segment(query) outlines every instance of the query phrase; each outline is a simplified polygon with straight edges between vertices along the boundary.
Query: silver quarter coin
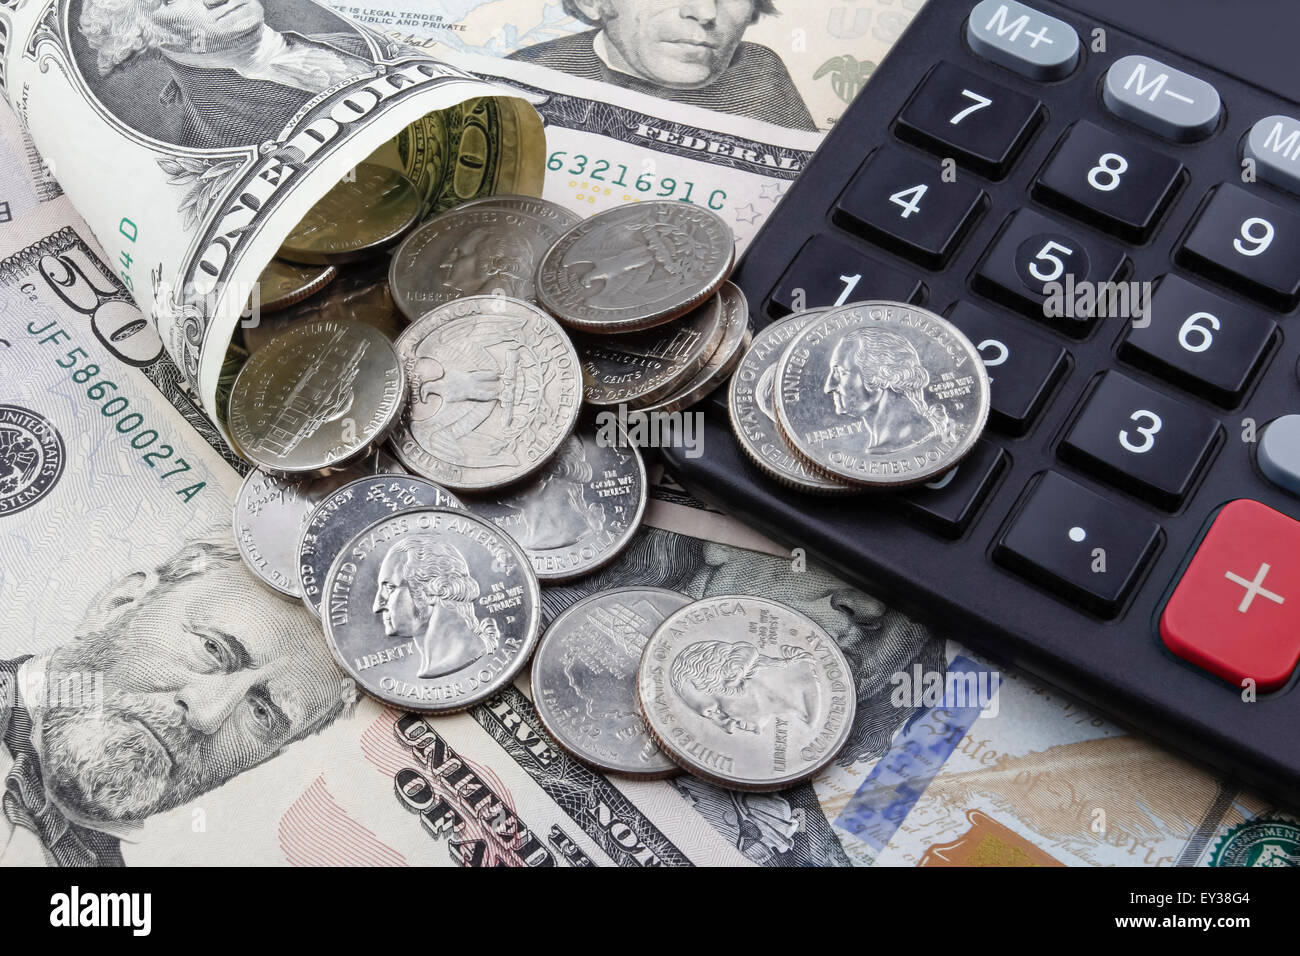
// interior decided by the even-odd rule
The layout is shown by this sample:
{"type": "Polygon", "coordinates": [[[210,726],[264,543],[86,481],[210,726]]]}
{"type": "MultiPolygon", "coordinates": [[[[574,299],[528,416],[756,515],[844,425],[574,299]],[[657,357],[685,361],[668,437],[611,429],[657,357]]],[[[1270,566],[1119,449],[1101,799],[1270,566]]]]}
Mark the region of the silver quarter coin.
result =
{"type": "Polygon", "coordinates": [[[975,346],[951,323],[930,311],[898,302],[870,301],[834,309],[813,319],[792,338],[779,360],[776,376],[776,420],[781,433],[795,452],[816,469],[836,479],[874,487],[902,486],[927,481],[955,466],[977,441],[988,417],[990,401],[989,379],[975,346]]]}
{"type": "Polygon", "coordinates": [[[574,347],[558,324],[534,305],[501,296],[475,296],[442,305],[408,327],[396,345],[407,376],[409,400],[390,442],[396,456],[412,471],[456,491],[488,491],[521,479],[543,467],[574,429],[581,405],[581,370],[574,347]]]}
{"type": "Polygon", "coordinates": [[[824,494],[859,492],[860,487],[826,478],[792,451],[776,425],[774,384],[777,362],[789,342],[811,319],[829,310],[819,309],[795,314],[769,325],[755,335],[730,382],[728,401],[729,416],[740,447],[760,469],[776,480],[802,491],[824,494]]]}
{"type": "Polygon", "coordinates": [[[662,752],[648,732],[637,701],[636,680],[641,653],[649,637],[667,616],[692,602],[692,598],[671,590],[633,587],[596,593],[570,606],[552,622],[538,646],[531,669],[532,697],[543,725],[559,746],[575,757],[608,772],[654,779],[680,773],[679,766],[662,752]]]}
{"type": "Polygon", "coordinates": [[[726,331],[721,300],[717,295],[684,317],[669,324],[642,331],[615,335],[574,335],[573,340],[581,356],[584,398],[588,404],[598,406],[656,402],[672,394],[704,367],[721,342],[726,331]]]}
{"type": "Polygon", "coordinates": [[[613,429],[599,429],[593,424],[583,424],[565,441],[553,458],[536,474],[522,483],[489,497],[467,498],[465,504],[471,511],[490,520],[509,533],[527,552],[540,581],[551,583],[583,576],[611,561],[628,543],[640,525],[647,500],[646,472],[640,452],[613,429]]]}
{"type": "Polygon", "coordinates": [[[512,538],[487,520],[453,509],[410,509],[382,519],[353,537],[340,551],[326,577],[321,611],[327,643],[338,663],[368,695],[404,710],[445,713],[463,710],[487,698],[509,683],[528,661],[538,638],[540,622],[540,588],[526,556],[512,538]]]}
{"type": "Polygon", "coordinates": [[[252,354],[236,379],[229,400],[228,428],[235,450],[262,470],[286,476],[322,475],[364,455],[383,439],[401,412],[405,391],[404,373],[393,346],[381,332],[366,324],[321,320],[290,327],[252,354]]]}
{"type": "Polygon", "coordinates": [[[816,623],[789,607],[767,598],[734,595],[705,598],[674,612],[656,629],[643,651],[636,683],[645,722],[662,749],[688,772],[726,787],[745,790],[779,790],[812,776],[833,759],[848,738],[856,710],[855,684],[847,659],[831,636],[816,623]]]}
{"type": "Polygon", "coordinates": [[[299,589],[304,605],[319,618],[322,590],[329,567],[343,545],[362,530],[378,520],[399,511],[420,507],[463,508],[463,504],[447,490],[422,478],[403,474],[390,474],[358,478],[343,485],[324,497],[308,516],[298,540],[297,571],[299,589]]]}
{"type": "Polygon", "coordinates": [[[422,210],[420,195],[414,184],[393,169],[373,163],[359,163],[348,177],[338,183],[318,201],[283,241],[276,256],[294,262],[313,264],[336,264],[352,262],[377,256],[396,243],[415,225],[422,210]]]}
{"type": "Polygon", "coordinates": [[[388,282],[399,309],[412,321],[446,302],[475,295],[501,295],[528,301],[535,299],[534,280],[537,264],[566,227],[552,215],[545,216],[521,209],[494,204],[460,205],[422,224],[404,240],[392,256],[388,282]]]}
{"type": "Polygon", "coordinates": [[[258,470],[250,471],[241,485],[233,511],[234,537],[244,561],[260,581],[286,597],[300,597],[297,545],[307,520],[317,504],[341,487],[370,475],[381,473],[402,473],[402,465],[385,452],[380,451],[351,467],[322,478],[290,480],[279,478],[258,470]]]}
{"type": "Polygon", "coordinates": [[[722,310],[724,334],[720,343],[703,367],[667,398],[652,404],[632,403],[630,407],[647,414],[676,412],[696,404],[720,386],[735,370],[750,340],[748,307],[746,298],[741,290],[729,281],[720,288],[718,295],[722,310]]]}
{"type": "Polygon", "coordinates": [[[521,195],[502,194],[479,197],[459,204],[456,209],[465,209],[483,206],[496,206],[528,213],[546,220],[554,226],[559,234],[581,221],[583,217],[558,204],[541,198],[521,195]]]}
{"type": "Polygon", "coordinates": [[[276,312],[313,295],[329,284],[338,275],[336,267],[329,265],[303,265],[272,258],[257,279],[258,293],[258,307],[261,313],[276,312]]]}
{"type": "Polygon", "coordinates": [[[541,260],[536,279],[538,302],[565,324],[581,330],[608,333],[649,328],[685,314],[710,298],[732,270],[735,250],[733,233],[722,219],[707,209],[678,201],[654,201],[622,205],[582,221],[563,234],[541,260]]]}

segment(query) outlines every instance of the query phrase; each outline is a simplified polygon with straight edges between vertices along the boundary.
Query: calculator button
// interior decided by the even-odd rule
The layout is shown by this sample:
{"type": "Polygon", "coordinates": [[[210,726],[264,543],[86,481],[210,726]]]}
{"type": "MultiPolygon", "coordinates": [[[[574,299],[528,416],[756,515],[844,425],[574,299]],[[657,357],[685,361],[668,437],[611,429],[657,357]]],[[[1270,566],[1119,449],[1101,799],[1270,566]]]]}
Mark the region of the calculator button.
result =
{"type": "Polygon", "coordinates": [[[1257,121],[1252,127],[1243,145],[1243,157],[1254,161],[1257,179],[1300,195],[1300,120],[1284,115],[1272,115],[1257,121]]]}
{"type": "Polygon", "coordinates": [[[1136,323],[1120,345],[1119,354],[1122,360],[1144,368],[1222,406],[1233,407],[1238,404],[1269,351],[1278,327],[1272,320],[1200,288],[1179,276],[1170,274],[1161,278],[1151,300],[1145,326],[1136,323]]]}
{"type": "Polygon", "coordinates": [[[1041,120],[1042,107],[1039,101],[945,62],[932,69],[899,115],[896,128],[898,135],[946,157],[953,156],[962,165],[991,178],[999,178],[1004,175],[1041,120]]]}
{"type": "Polygon", "coordinates": [[[1300,658],[1300,523],[1252,499],[1235,499],[1222,507],[1184,572],[1158,621],[1162,640],[1171,652],[1241,688],[1250,679],[1259,691],[1274,691],[1286,683],[1300,658]]]}
{"type": "Polygon", "coordinates": [[[856,174],[836,203],[834,215],[840,225],[900,254],[931,268],[941,268],[987,203],[985,192],[969,181],[943,182],[939,162],[932,160],[922,160],[895,147],[887,146],[874,152],[856,174]]]}
{"type": "Polygon", "coordinates": [[[1206,413],[1165,396],[1115,371],[1106,372],[1058,449],[1061,458],[1167,510],[1175,510],[1187,494],[1214,448],[1220,433],[1219,423],[1206,413]]]}
{"type": "Polygon", "coordinates": [[[1192,142],[1205,138],[1216,128],[1221,110],[1220,97],[1214,87],[1203,80],[1142,55],[1128,55],[1116,61],[1107,71],[1103,86],[1103,102],[1113,114],[1165,138],[1177,142],[1192,142]]]}
{"type": "Polygon", "coordinates": [[[972,341],[983,359],[991,384],[991,425],[1014,436],[1025,434],[1068,367],[1067,353],[1064,348],[1024,328],[1019,320],[1002,319],[970,303],[960,302],[946,316],[972,341]]]}
{"type": "Polygon", "coordinates": [[[1079,60],[1079,38],[1075,30],[1063,21],[1040,12],[1016,0],[982,0],[972,9],[967,22],[967,40],[973,51],[984,59],[1040,82],[1059,80],[1071,73],[1079,60]]]}
{"type": "Polygon", "coordinates": [[[963,533],[996,482],[1008,457],[1003,450],[991,442],[981,439],[959,464],[938,478],[898,493],[895,499],[902,510],[916,521],[947,537],[956,538],[963,533]]]}
{"type": "Polygon", "coordinates": [[[806,242],[782,276],[771,297],[772,312],[778,316],[808,308],[822,307],[872,299],[918,303],[924,294],[924,284],[913,276],[865,256],[855,247],[826,235],[816,235],[806,242]]]}
{"type": "Polygon", "coordinates": [[[1300,414],[1288,414],[1272,421],[1262,430],[1257,443],[1257,458],[1260,469],[1270,481],[1292,494],[1300,496],[1300,414]]]}
{"type": "Polygon", "coordinates": [[[1133,140],[1114,133],[1086,121],[1080,121],[1069,130],[1036,181],[1034,191],[1036,198],[1131,242],[1140,242],[1146,239],[1176,193],[1183,176],[1183,164],[1133,140]]]}
{"type": "Polygon", "coordinates": [[[1281,310],[1288,311],[1300,300],[1300,216],[1241,187],[1230,184],[1220,184],[1198,215],[1177,257],[1181,263],[1281,310]]]}
{"type": "Polygon", "coordinates": [[[1106,499],[1060,474],[1046,471],[995,547],[993,556],[997,562],[1105,617],[1115,617],[1160,543],[1160,527],[1131,507],[1106,499]]]}
{"type": "Polygon", "coordinates": [[[976,287],[981,293],[997,299],[1037,320],[1047,322],[1076,337],[1081,337],[1089,331],[1096,314],[1095,306],[1070,294],[1083,282],[1099,283],[1113,281],[1125,267],[1125,258],[1122,252],[1102,242],[1083,239],[1062,229],[1058,224],[1031,210],[1023,209],[1013,214],[995,242],[977,266],[974,279],[976,287]],[[1062,307],[1058,309],[1045,308],[1052,293],[1053,302],[1062,307]]]}

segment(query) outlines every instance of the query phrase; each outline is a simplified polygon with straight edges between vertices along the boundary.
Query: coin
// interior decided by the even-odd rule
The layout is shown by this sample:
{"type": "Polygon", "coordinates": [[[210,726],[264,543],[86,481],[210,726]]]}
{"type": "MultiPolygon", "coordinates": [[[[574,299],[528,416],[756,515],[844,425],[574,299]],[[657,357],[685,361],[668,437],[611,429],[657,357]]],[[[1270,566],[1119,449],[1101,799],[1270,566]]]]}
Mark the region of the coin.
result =
{"type": "Polygon", "coordinates": [[[351,467],[322,478],[289,480],[276,477],[256,469],[249,472],[240,487],[233,510],[233,530],[237,546],[246,564],[258,579],[277,592],[289,597],[301,597],[301,591],[297,569],[297,546],[303,527],[317,504],[337,489],[354,481],[377,473],[402,472],[401,464],[385,452],[380,451],[351,467]]]}
{"type": "Polygon", "coordinates": [[[541,468],[575,428],[581,404],[581,373],[576,352],[558,323],[532,304],[500,296],[474,296],[441,305],[408,327],[396,343],[405,370],[409,400],[390,441],[396,455],[412,471],[456,491],[491,490],[518,480],[541,468]]]}
{"type": "Polygon", "coordinates": [[[989,415],[989,380],[975,346],[951,323],[927,310],[897,302],[870,301],[834,309],[813,319],[791,339],[778,363],[776,375],[776,420],[781,433],[795,452],[816,470],[837,479],[878,488],[922,483],[952,468],[975,445],[989,415]]]}
{"type": "Polygon", "coordinates": [[[447,713],[463,710],[489,697],[508,684],[525,665],[537,641],[540,621],[540,591],[527,558],[511,537],[486,520],[459,510],[424,508],[404,511],[376,521],[343,546],[326,576],[322,603],[323,623],[328,646],[341,667],[371,696],[404,710],[447,713]]]}
{"type": "Polygon", "coordinates": [[[579,426],[542,470],[522,484],[488,497],[467,498],[466,505],[471,511],[490,520],[510,534],[527,552],[538,578],[544,582],[564,581],[584,575],[609,562],[628,544],[640,525],[647,499],[646,471],[639,451],[612,428],[598,428],[589,421],[579,426]]]}
{"type": "Polygon", "coordinates": [[[716,295],[707,302],[673,323],[642,331],[615,335],[592,335],[574,334],[573,340],[581,355],[584,399],[589,404],[599,406],[656,402],[671,394],[703,368],[724,337],[726,331],[721,300],[716,295]]]}
{"type": "Polygon", "coordinates": [[[423,207],[415,186],[404,176],[390,168],[370,163],[359,163],[349,177],[339,182],[314,205],[283,241],[277,256],[294,262],[311,264],[324,263],[334,264],[358,261],[378,255],[401,239],[416,223],[423,207]]]}
{"type": "Polygon", "coordinates": [[[566,227],[552,215],[545,216],[520,209],[491,204],[460,205],[422,224],[403,241],[392,257],[388,281],[399,309],[412,321],[446,302],[474,295],[502,295],[527,301],[533,301],[536,264],[566,227]]]}
{"type": "Polygon", "coordinates": [[[577,223],[562,235],[543,257],[536,279],[538,302],[565,324],[581,330],[610,333],[649,328],[685,314],[707,300],[728,276],[734,261],[734,237],[724,221],[709,210],[683,202],[657,201],[622,205],[577,223]]]}
{"type": "Polygon", "coordinates": [[[834,758],[849,736],[856,708],[855,681],[843,652],[823,628],[793,609],[768,598],[732,595],[711,597],[692,603],[668,616],[647,642],[637,671],[638,697],[647,726],[661,748],[687,771],[725,787],[746,790],[777,790],[811,777],[834,758]]]}
{"type": "Polygon", "coordinates": [[[645,414],[670,413],[690,407],[706,397],[723,383],[735,370],[749,341],[749,318],[747,301],[742,291],[732,283],[725,282],[718,293],[723,315],[723,335],[722,340],[702,368],[668,397],[652,404],[630,403],[630,407],[645,414]]]}
{"type": "Polygon", "coordinates": [[[419,507],[463,508],[463,504],[447,490],[424,479],[404,474],[360,477],[339,487],[323,498],[309,514],[298,539],[297,572],[299,591],[307,608],[319,618],[322,587],[332,561],[344,544],[362,530],[379,519],[402,510],[419,507]]]}
{"type": "Polygon", "coordinates": [[[258,289],[258,308],[261,313],[275,312],[309,297],[325,287],[337,276],[337,269],[331,265],[300,265],[274,257],[262,271],[257,281],[258,289]]]}
{"type": "Polygon", "coordinates": [[[365,267],[349,267],[340,277],[319,293],[270,316],[262,315],[257,323],[243,325],[244,342],[250,351],[258,350],[287,328],[315,320],[333,320],[345,323],[360,323],[379,329],[390,342],[395,342],[406,325],[393,303],[385,275],[373,275],[373,270],[365,267]]]}
{"type": "Polygon", "coordinates": [[[228,429],[236,451],[262,470],[286,476],[319,475],[340,467],[361,456],[382,440],[402,410],[406,380],[393,346],[381,332],[367,325],[320,319],[289,328],[251,355],[236,379],[229,400],[228,429]]]}
{"type": "Polygon", "coordinates": [[[813,469],[799,456],[795,454],[780,433],[775,420],[774,389],[776,366],[787,344],[813,318],[830,310],[819,309],[795,314],[769,325],[755,335],[752,343],[731,379],[728,396],[729,416],[740,447],[761,470],[778,481],[802,491],[829,494],[861,491],[857,486],[833,480],[813,469]]]}
{"type": "Polygon", "coordinates": [[[503,194],[484,196],[461,203],[454,208],[461,209],[484,206],[496,206],[525,212],[543,218],[552,224],[557,230],[557,236],[582,220],[583,217],[554,202],[532,196],[503,194]]]}
{"type": "Polygon", "coordinates": [[[533,701],[544,728],[561,748],[583,761],[604,771],[653,779],[679,773],[679,766],[663,753],[649,734],[637,703],[636,682],[638,666],[647,639],[667,616],[692,602],[691,597],[665,589],[632,587],[596,593],[570,606],[553,621],[539,644],[530,670],[533,701]]]}

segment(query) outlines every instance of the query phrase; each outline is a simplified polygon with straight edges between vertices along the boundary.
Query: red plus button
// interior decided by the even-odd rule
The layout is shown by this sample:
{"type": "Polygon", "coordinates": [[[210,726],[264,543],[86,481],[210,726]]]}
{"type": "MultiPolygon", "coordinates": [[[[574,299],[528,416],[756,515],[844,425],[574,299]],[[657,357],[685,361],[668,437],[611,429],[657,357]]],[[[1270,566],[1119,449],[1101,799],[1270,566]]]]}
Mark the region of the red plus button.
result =
{"type": "Polygon", "coordinates": [[[1238,499],[1222,507],[1166,606],[1160,620],[1161,639],[1172,652],[1240,687],[1250,677],[1261,691],[1272,691],[1286,683],[1300,658],[1300,523],[1254,500],[1238,499]]]}

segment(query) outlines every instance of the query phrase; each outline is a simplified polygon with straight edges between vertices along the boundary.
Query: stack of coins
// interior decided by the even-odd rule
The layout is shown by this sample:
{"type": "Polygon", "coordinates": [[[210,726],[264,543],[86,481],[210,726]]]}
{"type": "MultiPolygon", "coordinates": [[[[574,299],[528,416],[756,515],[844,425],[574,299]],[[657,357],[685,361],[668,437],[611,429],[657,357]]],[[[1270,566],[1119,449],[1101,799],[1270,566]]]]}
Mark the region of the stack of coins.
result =
{"type": "Polygon", "coordinates": [[[719,216],[684,202],[635,202],[583,220],[550,201],[521,196],[487,197],[423,220],[414,186],[389,169],[364,165],[313,208],[261,275],[257,310],[241,331],[248,358],[233,380],[226,415],[232,447],[253,465],[235,503],[235,536],[250,568],[276,593],[299,600],[320,619],[327,647],[361,690],[387,704],[425,713],[452,713],[488,699],[529,665],[538,715],[560,748],[605,772],[653,779],[686,770],[723,787],[775,790],[809,778],[830,762],[848,737],[855,711],[854,677],[834,640],[811,619],[769,598],[730,594],[699,599],[661,589],[632,587],[595,593],[560,613],[542,638],[542,586],[586,576],[619,555],[639,529],[647,503],[646,460],[624,431],[611,440],[597,414],[618,405],[629,416],[680,412],[726,384],[731,418],[741,445],[765,474],[793,489],[832,494],[925,481],[954,466],[975,442],[988,411],[988,381],[976,351],[950,324],[922,309],[895,303],[866,303],[793,315],[752,336],[746,297],[727,279],[734,262],[734,238],[719,216]]]}

